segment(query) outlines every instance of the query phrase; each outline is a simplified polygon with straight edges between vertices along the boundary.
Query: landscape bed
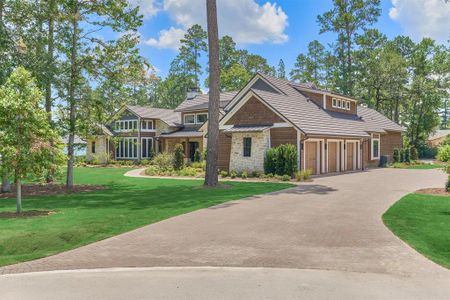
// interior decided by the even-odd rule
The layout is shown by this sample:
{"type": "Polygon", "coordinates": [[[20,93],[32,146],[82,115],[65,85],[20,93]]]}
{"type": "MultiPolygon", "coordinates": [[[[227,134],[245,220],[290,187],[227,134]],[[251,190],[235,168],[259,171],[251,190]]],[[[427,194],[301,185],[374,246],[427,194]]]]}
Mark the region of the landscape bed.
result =
{"type": "Polygon", "coordinates": [[[450,196],[444,196],[414,193],[404,197],[394,204],[383,216],[383,220],[386,225],[392,232],[419,252],[435,262],[447,268],[450,268],[450,196]]]}
{"type": "MultiPolygon", "coordinates": [[[[11,264],[47,256],[88,244],[103,239],[149,224],[182,214],[228,201],[280,190],[291,187],[288,183],[223,182],[228,188],[205,189],[200,180],[178,180],[135,178],[122,176],[131,169],[123,168],[75,168],[75,183],[85,185],[105,185],[106,189],[83,193],[25,197],[23,201],[24,211],[51,211],[47,216],[16,218],[0,218],[0,266],[11,264]]],[[[15,199],[0,199],[0,213],[15,212],[15,199]]]]}

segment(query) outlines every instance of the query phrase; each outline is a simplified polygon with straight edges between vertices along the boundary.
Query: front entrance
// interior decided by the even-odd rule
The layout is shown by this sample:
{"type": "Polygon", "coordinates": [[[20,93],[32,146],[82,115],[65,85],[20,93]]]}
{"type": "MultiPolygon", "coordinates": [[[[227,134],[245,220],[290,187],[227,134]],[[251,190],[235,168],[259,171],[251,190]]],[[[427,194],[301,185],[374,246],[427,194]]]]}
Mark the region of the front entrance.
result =
{"type": "Polygon", "coordinates": [[[195,153],[196,151],[199,147],[199,142],[189,142],[189,157],[191,162],[193,162],[195,157],[195,153]]]}
{"type": "Polygon", "coordinates": [[[339,163],[338,154],[338,142],[329,142],[328,145],[328,172],[337,172],[338,170],[338,161],[339,163]]]}
{"type": "Polygon", "coordinates": [[[316,175],[319,174],[318,161],[318,148],[319,142],[313,141],[308,141],[310,142],[305,142],[305,167],[306,169],[310,169],[312,170],[312,174],[316,175]]]}

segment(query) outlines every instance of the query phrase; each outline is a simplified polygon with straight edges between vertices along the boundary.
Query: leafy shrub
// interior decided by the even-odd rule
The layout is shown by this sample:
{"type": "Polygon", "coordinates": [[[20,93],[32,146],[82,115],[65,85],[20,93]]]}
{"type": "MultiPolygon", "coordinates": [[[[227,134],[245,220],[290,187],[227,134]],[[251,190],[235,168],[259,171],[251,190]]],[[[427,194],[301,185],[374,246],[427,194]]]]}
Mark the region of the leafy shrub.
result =
{"type": "Polygon", "coordinates": [[[168,169],[172,167],[174,159],[172,155],[166,152],[165,152],[157,154],[153,157],[152,162],[155,165],[161,168],[162,169],[168,169]]]}
{"type": "Polygon", "coordinates": [[[405,166],[405,164],[400,162],[394,162],[396,163],[392,163],[390,166],[390,167],[395,168],[404,168],[405,166]]]}
{"type": "Polygon", "coordinates": [[[283,176],[281,175],[274,175],[274,178],[277,180],[282,181],[283,180],[283,176]]]}
{"type": "Polygon", "coordinates": [[[251,174],[252,177],[254,178],[258,178],[262,175],[257,171],[253,171],[251,174]]]}
{"type": "Polygon", "coordinates": [[[194,162],[200,162],[202,159],[202,153],[200,149],[198,148],[197,148],[194,153],[194,162]]]}
{"type": "Polygon", "coordinates": [[[78,155],[80,156],[75,156],[75,163],[77,164],[86,163],[86,155],[78,155]]]}
{"type": "Polygon", "coordinates": [[[266,176],[268,178],[273,178],[274,177],[273,173],[267,173],[266,176]]]}
{"type": "Polygon", "coordinates": [[[283,175],[281,179],[283,181],[290,181],[291,180],[291,176],[287,175],[283,175]]]}
{"type": "Polygon", "coordinates": [[[150,161],[146,159],[144,159],[140,161],[140,164],[146,166],[144,165],[149,165],[150,163],[150,161]]]}
{"type": "Polygon", "coordinates": [[[266,174],[269,173],[280,175],[286,175],[293,176],[297,170],[297,150],[295,146],[291,144],[285,144],[277,147],[269,149],[266,153],[264,166],[266,174]]]}
{"type": "Polygon", "coordinates": [[[173,166],[175,170],[179,170],[183,168],[184,164],[184,157],[185,159],[184,150],[182,144],[176,144],[174,148],[174,157],[173,166]]]}
{"type": "Polygon", "coordinates": [[[437,152],[438,152],[438,148],[437,147],[433,147],[425,143],[424,143],[417,145],[418,154],[419,158],[425,158],[432,159],[436,158],[437,152]]]}
{"type": "Polygon", "coordinates": [[[312,173],[312,170],[310,169],[305,169],[307,170],[302,170],[298,172],[296,172],[295,177],[297,181],[302,181],[307,180],[311,177],[312,173]]]}
{"type": "Polygon", "coordinates": [[[449,175],[446,183],[446,186],[445,187],[447,192],[450,192],[450,177],[449,175]]]}
{"type": "Polygon", "coordinates": [[[393,152],[393,162],[395,163],[400,162],[400,150],[397,148],[395,148],[393,152]]]}
{"type": "Polygon", "coordinates": [[[227,171],[223,170],[221,171],[220,172],[220,176],[223,178],[229,177],[227,176],[229,175],[227,171]]]}
{"type": "Polygon", "coordinates": [[[186,167],[177,171],[177,175],[180,176],[186,176],[193,177],[197,176],[199,172],[198,169],[197,169],[190,167],[186,167]]]}
{"type": "Polygon", "coordinates": [[[192,168],[199,169],[203,169],[203,164],[200,162],[193,162],[191,165],[192,168]]]}
{"type": "Polygon", "coordinates": [[[411,148],[405,148],[404,151],[404,161],[405,163],[409,163],[411,162],[410,149],[411,148]]]}
{"type": "Polygon", "coordinates": [[[418,153],[416,148],[415,146],[411,146],[410,151],[410,159],[414,161],[418,160],[419,156],[418,158],[418,153]]]}
{"type": "Polygon", "coordinates": [[[399,152],[400,156],[400,162],[404,162],[405,160],[405,152],[403,148],[399,150],[401,151],[399,152]]]}
{"type": "Polygon", "coordinates": [[[239,176],[243,179],[247,179],[248,177],[248,173],[245,171],[243,171],[240,175],[242,176],[239,176]]]}
{"type": "Polygon", "coordinates": [[[159,175],[161,171],[159,167],[155,166],[149,166],[149,167],[145,169],[145,174],[149,176],[155,176],[159,175]]]}
{"type": "Polygon", "coordinates": [[[443,145],[438,148],[437,159],[443,162],[448,162],[450,159],[450,145],[443,145]]]}
{"type": "Polygon", "coordinates": [[[237,177],[237,172],[235,171],[231,171],[230,173],[230,177],[233,179],[237,177]]]}

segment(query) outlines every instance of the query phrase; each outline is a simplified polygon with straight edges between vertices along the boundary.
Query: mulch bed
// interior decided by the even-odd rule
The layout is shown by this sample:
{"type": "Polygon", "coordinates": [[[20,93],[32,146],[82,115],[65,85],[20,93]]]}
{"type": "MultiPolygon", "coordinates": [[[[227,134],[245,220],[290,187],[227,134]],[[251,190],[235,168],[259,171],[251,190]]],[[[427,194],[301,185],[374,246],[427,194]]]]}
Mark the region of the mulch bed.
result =
{"type": "Polygon", "coordinates": [[[29,211],[24,211],[18,214],[19,213],[11,212],[0,212],[0,219],[20,218],[37,217],[42,217],[51,215],[57,213],[54,211],[44,211],[33,210],[29,211]]]}
{"type": "Polygon", "coordinates": [[[446,196],[450,196],[450,193],[448,192],[443,188],[424,188],[426,189],[421,189],[415,192],[415,193],[420,194],[437,195],[446,196]]]}
{"type": "MultiPolygon", "coordinates": [[[[29,184],[25,185],[22,185],[22,196],[43,196],[64,194],[71,193],[89,192],[101,190],[105,189],[107,187],[100,185],[74,185],[72,190],[69,193],[66,189],[65,185],[61,184],[49,184],[45,185],[35,184],[29,184]]],[[[15,188],[14,184],[11,187],[11,193],[0,193],[0,199],[12,198],[16,198],[15,188]]]]}

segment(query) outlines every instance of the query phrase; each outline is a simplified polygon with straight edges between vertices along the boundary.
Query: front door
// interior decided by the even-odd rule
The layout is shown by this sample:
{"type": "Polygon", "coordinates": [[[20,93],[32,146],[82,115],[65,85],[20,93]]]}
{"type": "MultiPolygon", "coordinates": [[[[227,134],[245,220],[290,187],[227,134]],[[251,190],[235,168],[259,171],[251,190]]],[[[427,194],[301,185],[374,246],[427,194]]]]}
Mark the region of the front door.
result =
{"type": "Polygon", "coordinates": [[[354,143],[347,143],[347,170],[353,170],[354,168],[354,143]]]}
{"type": "Polygon", "coordinates": [[[338,168],[337,167],[337,162],[338,162],[337,158],[338,150],[337,152],[338,147],[338,143],[336,142],[329,142],[328,145],[328,172],[337,172],[338,168]]]}
{"type": "Polygon", "coordinates": [[[189,142],[189,157],[192,163],[194,161],[195,153],[195,152],[199,147],[199,142],[189,142]]]}
{"type": "Polygon", "coordinates": [[[305,152],[306,158],[306,169],[310,169],[312,170],[312,174],[317,175],[318,173],[317,162],[318,164],[317,158],[318,160],[317,153],[318,142],[306,142],[306,147],[305,145],[306,154],[305,152]]]}

